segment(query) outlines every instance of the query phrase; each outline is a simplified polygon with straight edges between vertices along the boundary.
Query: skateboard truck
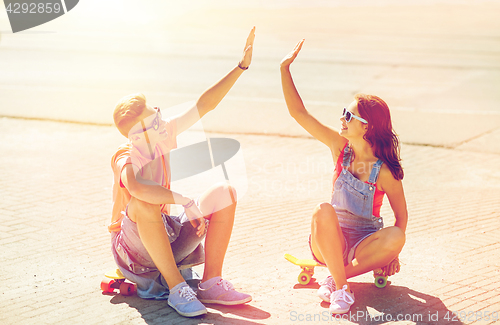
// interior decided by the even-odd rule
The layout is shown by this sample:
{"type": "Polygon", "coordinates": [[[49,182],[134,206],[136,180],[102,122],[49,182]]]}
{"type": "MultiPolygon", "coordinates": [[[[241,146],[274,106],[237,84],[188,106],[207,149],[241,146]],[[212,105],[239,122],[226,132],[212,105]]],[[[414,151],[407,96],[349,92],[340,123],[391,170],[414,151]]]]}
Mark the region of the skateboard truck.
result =
{"type": "Polygon", "coordinates": [[[119,269],[118,269],[107,272],[105,275],[107,278],[101,281],[101,290],[105,293],[112,293],[117,288],[121,294],[125,296],[130,296],[134,294],[137,290],[135,284],[131,283],[125,281],[125,278],[119,269]]]}
{"type": "Polygon", "coordinates": [[[299,259],[289,254],[285,254],[284,257],[290,262],[300,267],[301,267],[302,271],[299,275],[298,278],[298,282],[303,285],[307,285],[311,280],[311,279],[314,274],[314,268],[320,266],[320,267],[324,266],[311,259],[299,259]]]}

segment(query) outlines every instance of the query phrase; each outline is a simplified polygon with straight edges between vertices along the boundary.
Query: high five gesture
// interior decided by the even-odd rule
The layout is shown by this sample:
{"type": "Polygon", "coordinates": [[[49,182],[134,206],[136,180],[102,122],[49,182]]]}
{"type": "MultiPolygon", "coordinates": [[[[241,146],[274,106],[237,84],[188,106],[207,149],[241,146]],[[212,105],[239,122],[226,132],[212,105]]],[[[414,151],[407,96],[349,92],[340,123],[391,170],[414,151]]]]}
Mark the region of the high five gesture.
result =
{"type": "Polygon", "coordinates": [[[249,36],[248,36],[244,50],[243,57],[239,63],[238,65],[240,69],[246,70],[250,66],[252,57],[254,39],[255,37],[255,25],[250,32],[249,36]]]}

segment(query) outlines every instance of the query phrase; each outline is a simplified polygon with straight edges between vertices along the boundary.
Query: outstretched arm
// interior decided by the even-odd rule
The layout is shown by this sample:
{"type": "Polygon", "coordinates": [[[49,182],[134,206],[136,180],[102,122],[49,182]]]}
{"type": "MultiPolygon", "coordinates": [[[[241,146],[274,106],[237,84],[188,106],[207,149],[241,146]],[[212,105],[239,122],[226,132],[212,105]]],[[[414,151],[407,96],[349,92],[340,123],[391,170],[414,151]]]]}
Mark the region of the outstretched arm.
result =
{"type": "Polygon", "coordinates": [[[211,87],[206,90],[199,98],[196,104],[196,106],[181,114],[175,117],[177,124],[177,130],[178,134],[181,133],[193,125],[207,113],[215,108],[226,95],[244,71],[250,66],[252,57],[253,48],[253,44],[255,36],[255,27],[253,27],[247,39],[243,53],[243,57],[237,66],[211,87]]]}
{"type": "Polygon", "coordinates": [[[295,86],[290,71],[290,67],[300,51],[304,42],[303,38],[294,48],[280,63],[282,86],[285,99],[290,115],[308,132],[315,138],[322,142],[330,148],[335,156],[339,155],[347,140],[339,135],[338,131],[320,122],[307,111],[295,86]]]}

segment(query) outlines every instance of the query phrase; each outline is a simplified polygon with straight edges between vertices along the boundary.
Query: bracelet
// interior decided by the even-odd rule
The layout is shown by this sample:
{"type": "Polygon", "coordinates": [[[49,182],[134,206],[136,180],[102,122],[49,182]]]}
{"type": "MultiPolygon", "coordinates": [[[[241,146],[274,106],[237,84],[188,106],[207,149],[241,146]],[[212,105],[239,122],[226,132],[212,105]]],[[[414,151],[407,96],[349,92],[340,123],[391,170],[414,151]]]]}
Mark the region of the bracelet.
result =
{"type": "Polygon", "coordinates": [[[238,63],[238,67],[243,70],[246,70],[250,67],[242,67],[240,63],[238,63]]]}
{"type": "Polygon", "coordinates": [[[184,208],[187,209],[191,207],[194,203],[194,200],[191,199],[186,205],[183,205],[184,208]]]}

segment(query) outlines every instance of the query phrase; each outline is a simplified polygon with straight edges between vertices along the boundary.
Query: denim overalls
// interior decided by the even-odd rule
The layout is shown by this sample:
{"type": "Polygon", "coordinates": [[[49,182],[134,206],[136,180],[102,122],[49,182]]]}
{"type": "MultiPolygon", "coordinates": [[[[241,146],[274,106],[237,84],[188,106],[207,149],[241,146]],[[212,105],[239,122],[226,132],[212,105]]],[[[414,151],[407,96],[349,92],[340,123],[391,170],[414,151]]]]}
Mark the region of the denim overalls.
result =
{"type": "Polygon", "coordinates": [[[352,151],[347,145],[344,149],[342,168],[334,185],[334,189],[331,203],[335,210],[346,241],[346,250],[344,253],[344,263],[347,264],[354,258],[354,251],[358,244],[364,239],[373,233],[383,228],[383,222],[382,218],[373,216],[373,204],[376,184],[383,161],[379,159],[372,168],[368,183],[363,182],[352,175],[348,168],[350,164],[352,151]]]}

